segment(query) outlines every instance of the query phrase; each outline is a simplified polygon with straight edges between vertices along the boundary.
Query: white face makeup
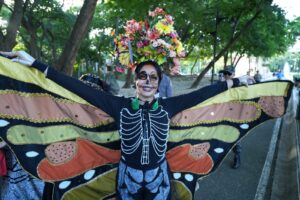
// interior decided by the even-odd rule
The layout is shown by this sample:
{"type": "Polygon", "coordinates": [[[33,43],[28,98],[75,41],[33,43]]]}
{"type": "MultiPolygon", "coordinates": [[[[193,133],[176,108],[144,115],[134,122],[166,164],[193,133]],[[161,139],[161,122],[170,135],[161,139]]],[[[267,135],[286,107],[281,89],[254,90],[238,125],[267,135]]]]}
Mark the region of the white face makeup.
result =
{"type": "Polygon", "coordinates": [[[140,100],[144,101],[148,101],[150,102],[154,99],[154,95],[156,94],[158,88],[159,78],[156,70],[154,66],[150,65],[146,65],[142,67],[139,73],[136,78],[136,90],[137,96],[140,100]]]}

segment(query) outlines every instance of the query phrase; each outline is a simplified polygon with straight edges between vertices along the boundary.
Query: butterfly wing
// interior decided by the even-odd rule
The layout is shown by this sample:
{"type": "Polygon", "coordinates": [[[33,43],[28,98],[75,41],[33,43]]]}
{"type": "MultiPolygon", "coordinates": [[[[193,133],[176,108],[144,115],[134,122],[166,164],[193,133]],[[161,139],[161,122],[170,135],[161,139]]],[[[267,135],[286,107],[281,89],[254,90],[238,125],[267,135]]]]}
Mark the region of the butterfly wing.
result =
{"type": "Polygon", "coordinates": [[[252,85],[248,87],[242,86],[233,88],[208,99],[191,108],[185,110],[174,116],[171,120],[167,157],[173,177],[173,182],[180,194],[182,199],[192,199],[198,178],[206,176],[216,170],[233,146],[246,135],[252,129],[267,120],[283,116],[286,110],[291,93],[293,85],[290,81],[271,81],[252,85]]]}
{"type": "Polygon", "coordinates": [[[53,199],[73,199],[74,196],[85,199],[105,198],[111,196],[115,193],[115,182],[116,170],[120,157],[120,148],[118,130],[113,118],[108,115],[100,109],[93,106],[77,95],[50,80],[45,78],[44,74],[35,69],[23,66],[1,57],[0,59],[0,137],[5,141],[16,156],[23,169],[33,176],[47,182],[53,183],[54,187],[53,199]]]}

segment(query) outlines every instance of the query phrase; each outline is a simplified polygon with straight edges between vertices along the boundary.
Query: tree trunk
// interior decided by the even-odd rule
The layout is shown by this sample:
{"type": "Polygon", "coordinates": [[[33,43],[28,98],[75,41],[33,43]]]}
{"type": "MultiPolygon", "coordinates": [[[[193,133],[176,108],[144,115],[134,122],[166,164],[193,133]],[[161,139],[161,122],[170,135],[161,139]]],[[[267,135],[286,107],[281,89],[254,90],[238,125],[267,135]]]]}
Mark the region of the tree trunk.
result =
{"type": "MultiPolygon", "coordinates": [[[[39,59],[41,58],[41,54],[40,49],[42,49],[38,47],[37,36],[37,30],[40,25],[38,24],[34,24],[34,20],[32,18],[32,14],[30,13],[28,13],[27,18],[23,17],[22,22],[23,27],[24,27],[29,34],[30,36],[29,41],[26,41],[26,45],[27,43],[28,45],[27,49],[28,48],[30,55],[32,55],[34,58],[39,59]]],[[[24,41],[27,39],[23,38],[24,41]]]]}
{"type": "Polygon", "coordinates": [[[236,34],[218,54],[205,68],[199,75],[193,83],[192,82],[191,88],[193,88],[197,87],[204,76],[212,67],[215,62],[221,58],[224,54],[225,53],[231,48],[238,39],[251,25],[254,21],[259,15],[262,11],[262,8],[260,8],[254,15],[241,29],[241,31],[236,34]]]}
{"type": "Polygon", "coordinates": [[[14,6],[12,14],[9,20],[5,36],[1,31],[0,36],[0,50],[5,51],[11,51],[12,49],[16,44],[16,40],[17,32],[19,29],[23,15],[23,4],[24,6],[23,0],[15,0],[14,2],[14,6]]]}
{"type": "Polygon", "coordinates": [[[125,84],[124,84],[123,88],[130,88],[132,83],[132,74],[133,74],[131,69],[128,69],[127,71],[125,84]]]}
{"type": "Polygon", "coordinates": [[[2,7],[4,3],[4,0],[0,0],[0,12],[2,8],[2,7]]]}
{"type": "Polygon", "coordinates": [[[195,60],[193,65],[190,71],[191,76],[193,73],[194,68],[196,65],[200,57],[200,53],[195,60]]]}
{"type": "Polygon", "coordinates": [[[228,58],[229,51],[228,53],[228,51],[224,53],[224,66],[227,66],[228,58]]]}
{"type": "Polygon", "coordinates": [[[73,66],[75,62],[76,58],[76,55],[80,47],[80,45],[86,34],[88,30],[90,22],[91,22],[94,14],[97,2],[97,0],[85,0],[83,5],[80,11],[80,13],[74,25],[70,36],[59,59],[55,62],[54,67],[58,70],[63,72],[69,75],[72,75],[73,71],[73,66]]]}
{"type": "Polygon", "coordinates": [[[245,54],[241,54],[237,59],[235,62],[235,63],[232,64],[236,67],[238,63],[244,55],[245,54]]]}

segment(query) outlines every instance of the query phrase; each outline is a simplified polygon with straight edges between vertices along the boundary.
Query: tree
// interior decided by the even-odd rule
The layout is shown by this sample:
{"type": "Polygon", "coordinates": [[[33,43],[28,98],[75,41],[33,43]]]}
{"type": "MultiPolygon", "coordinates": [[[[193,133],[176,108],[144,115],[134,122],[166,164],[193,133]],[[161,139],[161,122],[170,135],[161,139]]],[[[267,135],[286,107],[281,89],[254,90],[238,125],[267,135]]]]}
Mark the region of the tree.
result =
{"type": "MultiPolygon", "coordinates": [[[[51,51],[53,56],[49,56],[47,52],[48,47],[53,48],[51,49],[59,48],[54,40],[53,35],[63,35],[63,32],[55,33],[53,29],[49,25],[49,21],[56,26],[58,26],[59,17],[66,20],[64,16],[66,15],[62,10],[61,6],[55,1],[49,0],[45,0],[41,1],[39,0],[35,0],[28,4],[27,6],[22,19],[22,25],[19,36],[22,38],[22,41],[29,52],[32,56],[38,59],[43,59],[48,58],[45,60],[53,62],[54,58],[56,58],[56,51],[51,51]]],[[[59,27],[62,30],[67,30],[68,25],[64,24],[64,25],[59,27]]]]}
{"type": "Polygon", "coordinates": [[[78,17],[73,28],[70,36],[67,42],[61,55],[58,60],[54,65],[57,69],[66,73],[70,75],[73,73],[73,66],[75,62],[77,52],[78,52],[81,43],[88,30],[90,24],[92,20],[95,10],[97,2],[97,0],[85,0],[78,17]]]}
{"type": "Polygon", "coordinates": [[[21,19],[22,21],[24,6],[25,8],[28,3],[28,1],[24,4],[23,0],[15,0],[13,5],[13,9],[11,9],[8,5],[4,4],[4,0],[0,0],[0,11],[3,12],[2,10],[5,6],[11,13],[10,18],[9,16],[8,24],[5,30],[1,30],[0,35],[0,49],[3,51],[11,51],[12,49],[16,44],[17,31],[19,30],[21,23],[21,19]]]}
{"type": "MultiPolygon", "coordinates": [[[[271,6],[269,2],[261,2],[257,5],[250,2],[244,2],[245,4],[244,3],[245,8],[243,10],[240,6],[242,5],[240,3],[234,2],[234,5],[237,5],[238,7],[239,12],[236,11],[237,8],[232,8],[235,15],[231,15],[231,16],[235,21],[233,26],[231,24],[227,24],[227,26],[230,26],[234,27],[234,31],[231,31],[232,35],[226,40],[220,43],[221,44],[219,48],[222,46],[222,49],[220,49],[218,54],[213,58],[200,74],[193,83],[191,87],[196,87],[204,76],[212,67],[216,61],[220,59],[223,55],[230,50],[230,49],[247,30],[263,11],[267,6],[271,6]],[[242,25],[240,22],[243,15],[244,19],[244,23],[242,25]],[[245,10],[247,6],[247,13],[245,10]]],[[[219,23],[218,18],[216,23],[219,23]]],[[[228,16],[224,19],[228,19],[230,16],[228,18],[228,16]]],[[[227,3],[226,1],[223,2],[227,3]]]]}
{"type": "Polygon", "coordinates": [[[17,31],[19,30],[18,36],[31,55],[38,59],[42,59],[50,63],[60,71],[62,71],[71,75],[72,73],[75,60],[79,47],[89,29],[89,25],[93,16],[97,2],[97,0],[85,0],[75,23],[72,19],[76,19],[75,14],[62,11],[62,5],[56,1],[44,0],[35,0],[31,1],[27,0],[24,5],[20,4],[24,1],[17,0],[14,4],[14,9],[9,8],[9,6],[0,1],[0,8],[3,4],[12,13],[6,29],[0,36],[1,46],[2,50],[10,51],[16,45],[17,31]],[[17,29],[20,25],[22,21],[22,25],[21,29],[17,29]],[[15,20],[19,18],[19,22],[15,20]],[[5,31],[8,34],[4,35],[5,31]]]}
{"type": "MultiPolygon", "coordinates": [[[[239,0],[228,1],[224,0],[177,0],[171,1],[147,0],[143,1],[137,0],[128,1],[118,0],[102,1],[96,6],[96,0],[86,0],[81,8],[73,8],[67,11],[62,11],[62,6],[58,1],[44,0],[26,0],[22,8],[23,13],[22,24],[17,39],[22,43],[32,55],[54,65],[58,69],[71,75],[74,63],[92,65],[96,63],[104,64],[106,58],[114,57],[114,49],[110,32],[113,28],[117,33],[122,33],[126,21],[131,19],[142,20],[147,16],[147,12],[158,6],[163,8],[175,18],[175,27],[187,51],[187,59],[192,63],[209,59],[211,60],[197,79],[193,86],[197,85],[207,71],[211,69],[215,62],[220,58],[224,58],[224,66],[228,63],[236,64],[241,56],[247,55],[268,57],[285,51],[288,44],[292,43],[297,36],[297,22],[287,24],[281,10],[271,5],[270,1],[266,0],[255,1],[239,0]],[[214,49],[217,54],[213,60],[214,49]],[[268,35],[268,31],[272,31],[272,36],[268,35]],[[77,18],[77,12],[81,12],[77,18]]],[[[1,16],[9,20],[14,10],[10,8],[0,0],[1,16]]],[[[130,85],[132,76],[128,74],[126,85],[130,85]]],[[[1,42],[6,32],[3,28],[1,42]]]]}
{"type": "Polygon", "coordinates": [[[292,41],[287,38],[288,32],[288,28],[287,30],[288,21],[285,17],[282,9],[276,6],[272,6],[268,8],[270,9],[262,13],[252,25],[249,29],[240,39],[232,49],[236,52],[243,52],[249,56],[263,57],[268,58],[277,54],[281,54],[287,51],[288,47],[292,44],[292,41]]]}
{"type": "Polygon", "coordinates": [[[290,22],[289,23],[287,27],[289,35],[288,33],[288,40],[290,40],[292,42],[296,42],[297,38],[298,40],[300,36],[300,17],[297,18],[290,22]]]}

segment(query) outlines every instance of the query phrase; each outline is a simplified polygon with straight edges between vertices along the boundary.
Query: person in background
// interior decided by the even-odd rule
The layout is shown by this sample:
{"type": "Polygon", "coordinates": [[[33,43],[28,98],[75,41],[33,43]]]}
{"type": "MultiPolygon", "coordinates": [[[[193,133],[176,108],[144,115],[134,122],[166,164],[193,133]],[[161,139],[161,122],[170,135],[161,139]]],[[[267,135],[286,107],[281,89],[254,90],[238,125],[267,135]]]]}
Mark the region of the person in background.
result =
{"type": "Polygon", "coordinates": [[[284,75],[281,70],[282,69],[279,69],[276,76],[277,76],[278,81],[279,80],[283,79],[284,75]]]}
{"type": "Polygon", "coordinates": [[[255,76],[254,74],[254,79],[257,83],[261,82],[262,78],[262,76],[259,72],[259,70],[257,70],[255,76]]]}
{"type": "Polygon", "coordinates": [[[171,80],[169,76],[165,74],[162,74],[162,79],[160,83],[158,91],[159,93],[159,97],[169,97],[173,96],[173,93],[172,84],[171,80]]]}
{"type": "MultiPolygon", "coordinates": [[[[236,169],[240,167],[241,163],[241,145],[238,143],[237,143],[232,150],[234,153],[234,161],[232,167],[234,169],[236,169]]],[[[231,80],[234,78],[235,74],[235,68],[233,66],[229,65],[230,66],[225,66],[223,70],[220,70],[219,74],[220,72],[221,74],[222,72],[224,81],[231,80]]]]}
{"type": "Polygon", "coordinates": [[[40,180],[33,177],[24,170],[19,163],[17,159],[11,150],[7,147],[5,142],[1,140],[0,145],[0,149],[3,153],[4,151],[6,166],[7,168],[6,175],[4,175],[0,181],[0,199],[5,200],[10,200],[41,199],[43,194],[44,186],[44,182],[40,180]]]}
{"type": "Polygon", "coordinates": [[[218,76],[218,81],[224,81],[225,80],[224,77],[223,73],[219,73],[218,76]]]}
{"type": "MultiPolygon", "coordinates": [[[[2,176],[8,175],[7,174],[7,169],[6,162],[5,153],[2,148],[6,145],[6,143],[0,139],[0,184],[2,187],[2,176]]],[[[0,189],[0,196],[1,194],[1,187],[0,189]]]]}
{"type": "Polygon", "coordinates": [[[109,65],[107,65],[107,74],[105,76],[105,83],[109,86],[110,90],[109,88],[109,93],[111,93],[113,95],[118,95],[120,91],[120,87],[115,76],[113,72],[113,67],[109,65]]]}

